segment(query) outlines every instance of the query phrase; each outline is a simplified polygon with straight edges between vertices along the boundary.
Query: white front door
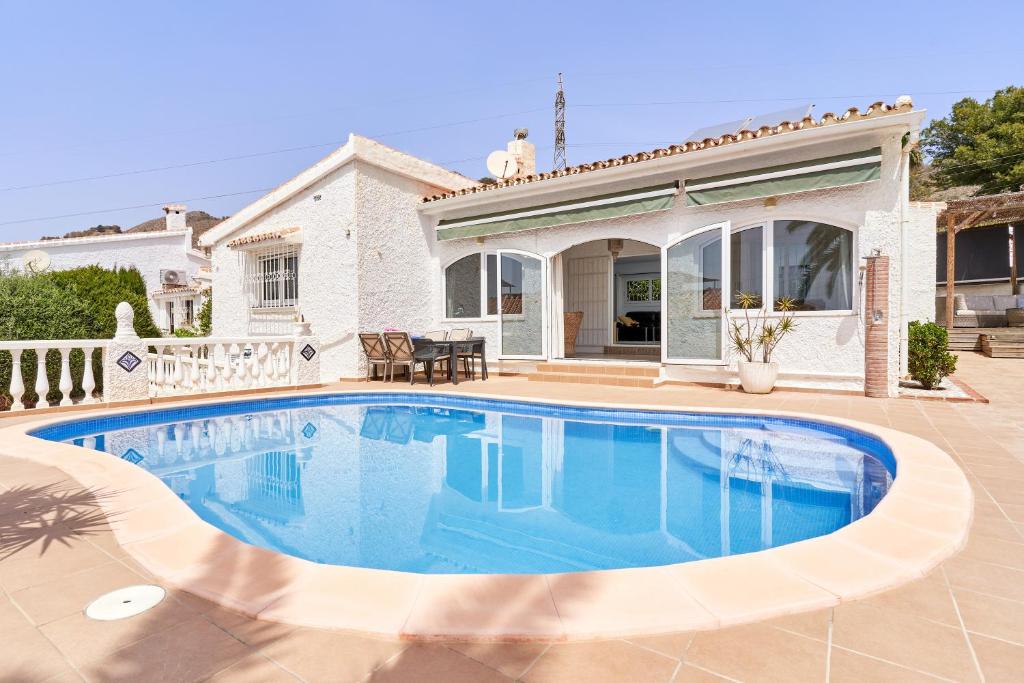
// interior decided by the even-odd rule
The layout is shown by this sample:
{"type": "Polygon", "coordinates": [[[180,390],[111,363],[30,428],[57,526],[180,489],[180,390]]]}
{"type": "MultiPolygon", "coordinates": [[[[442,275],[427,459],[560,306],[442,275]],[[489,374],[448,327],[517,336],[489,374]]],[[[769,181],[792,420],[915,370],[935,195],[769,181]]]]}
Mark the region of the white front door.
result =
{"type": "Polygon", "coordinates": [[[513,359],[544,359],[547,355],[547,263],[544,257],[525,252],[499,249],[498,254],[499,321],[501,345],[501,357],[513,359]]]}
{"type": "Polygon", "coordinates": [[[724,364],[730,284],[729,266],[730,222],[726,221],[704,227],[689,233],[662,251],[662,269],[664,280],[662,303],[662,362],[670,362],[714,365],[724,364]]]}

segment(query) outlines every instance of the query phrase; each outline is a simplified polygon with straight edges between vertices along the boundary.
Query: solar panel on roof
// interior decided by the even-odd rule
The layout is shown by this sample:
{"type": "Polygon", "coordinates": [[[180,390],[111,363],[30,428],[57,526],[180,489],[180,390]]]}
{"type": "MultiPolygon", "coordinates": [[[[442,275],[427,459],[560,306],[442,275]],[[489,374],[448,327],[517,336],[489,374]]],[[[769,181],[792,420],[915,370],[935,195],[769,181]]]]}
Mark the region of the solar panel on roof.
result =
{"type": "Polygon", "coordinates": [[[744,130],[756,130],[764,126],[776,126],[785,121],[799,121],[809,115],[814,106],[813,104],[761,114],[757,114],[733,121],[716,124],[698,129],[691,133],[684,141],[689,142],[699,142],[708,138],[716,138],[727,134],[732,135],[744,130]]]}

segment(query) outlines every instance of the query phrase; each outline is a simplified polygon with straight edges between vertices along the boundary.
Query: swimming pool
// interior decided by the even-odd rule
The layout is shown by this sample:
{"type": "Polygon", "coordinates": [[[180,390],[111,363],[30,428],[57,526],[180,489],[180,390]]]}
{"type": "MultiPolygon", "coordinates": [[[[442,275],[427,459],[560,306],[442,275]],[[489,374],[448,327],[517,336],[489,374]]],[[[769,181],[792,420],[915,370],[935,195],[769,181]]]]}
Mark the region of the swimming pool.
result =
{"type": "Polygon", "coordinates": [[[888,491],[896,471],[895,458],[881,439],[849,428],[791,418],[572,407],[413,393],[344,393],[175,408],[61,423],[34,430],[34,436],[92,448],[132,462],[157,476],[202,519],[245,542],[320,563],[430,574],[530,574],[657,566],[751,552],[828,534],[869,513],[888,491]]]}

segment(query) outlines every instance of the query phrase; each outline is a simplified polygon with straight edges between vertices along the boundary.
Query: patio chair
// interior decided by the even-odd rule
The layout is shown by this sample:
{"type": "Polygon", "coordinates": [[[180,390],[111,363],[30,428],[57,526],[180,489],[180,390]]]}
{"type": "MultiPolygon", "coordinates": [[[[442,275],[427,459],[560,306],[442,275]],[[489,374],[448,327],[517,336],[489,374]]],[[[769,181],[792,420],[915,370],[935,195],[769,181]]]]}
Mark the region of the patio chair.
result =
{"type": "MultiPolygon", "coordinates": [[[[470,343],[456,344],[455,349],[456,361],[461,360],[465,376],[475,378],[475,363],[474,344],[470,343]]],[[[472,337],[472,330],[467,328],[458,328],[450,331],[448,339],[451,341],[469,341],[472,337]]]]}
{"type": "Polygon", "coordinates": [[[383,366],[383,377],[386,378],[390,364],[390,360],[384,340],[380,333],[360,333],[359,336],[363,350],[367,358],[367,381],[369,381],[372,373],[374,373],[378,365],[383,366]]]}
{"type": "Polygon", "coordinates": [[[443,330],[436,330],[427,332],[422,336],[425,338],[432,341],[446,341],[447,337],[447,332],[443,330]]]}
{"type": "Polygon", "coordinates": [[[390,361],[389,365],[391,381],[394,381],[394,370],[397,365],[408,369],[410,384],[415,384],[415,372],[417,364],[422,364],[430,385],[433,386],[433,373],[435,365],[441,356],[437,348],[432,346],[423,347],[418,349],[415,348],[409,335],[405,332],[385,332],[384,336],[390,361]]]}

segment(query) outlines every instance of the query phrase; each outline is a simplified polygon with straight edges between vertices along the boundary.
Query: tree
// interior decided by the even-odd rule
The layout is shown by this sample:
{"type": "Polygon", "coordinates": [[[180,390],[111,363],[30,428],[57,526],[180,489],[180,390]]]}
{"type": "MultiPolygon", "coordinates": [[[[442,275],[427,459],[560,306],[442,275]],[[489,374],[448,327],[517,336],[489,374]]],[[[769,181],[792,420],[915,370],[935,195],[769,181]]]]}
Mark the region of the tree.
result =
{"type": "Polygon", "coordinates": [[[933,121],[922,133],[922,145],[934,168],[933,180],[941,188],[965,185],[980,185],[979,195],[1019,190],[1024,183],[1024,88],[1011,86],[996,92],[992,98],[980,103],[972,98],[965,98],[954,104],[950,116],[933,121]]]}

